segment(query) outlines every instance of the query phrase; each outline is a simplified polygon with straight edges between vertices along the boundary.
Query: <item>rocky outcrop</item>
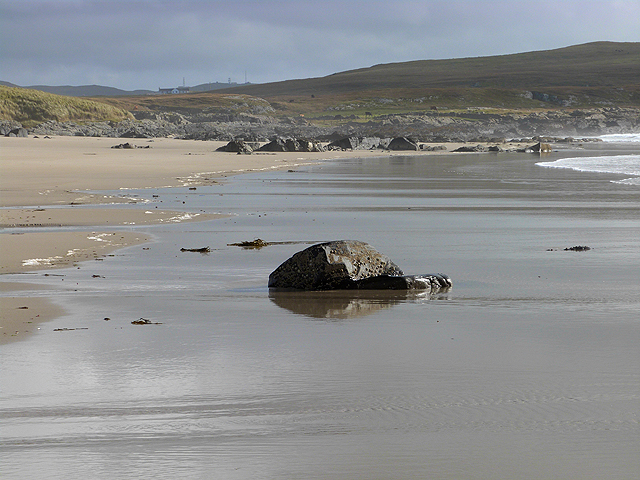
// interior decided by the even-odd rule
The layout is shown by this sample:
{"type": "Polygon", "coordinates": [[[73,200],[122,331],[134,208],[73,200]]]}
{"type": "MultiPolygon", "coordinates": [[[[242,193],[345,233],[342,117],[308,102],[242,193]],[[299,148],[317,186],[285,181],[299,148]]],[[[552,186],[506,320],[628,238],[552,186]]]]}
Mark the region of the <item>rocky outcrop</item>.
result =
{"type": "Polygon", "coordinates": [[[552,152],[552,148],[550,144],[544,143],[540,142],[536,144],[529,147],[525,148],[525,152],[528,153],[547,153],[552,152]]]}
{"type": "Polygon", "coordinates": [[[9,135],[13,130],[17,129],[22,128],[22,124],[21,123],[9,120],[0,120],[0,135],[5,136],[9,136],[9,135]]]}
{"type": "Polygon", "coordinates": [[[476,145],[474,146],[462,146],[454,150],[453,151],[453,152],[462,153],[478,153],[487,152],[489,148],[483,145],[476,145]]]}
{"type": "Polygon", "coordinates": [[[28,133],[27,129],[20,127],[10,130],[7,134],[6,132],[5,136],[10,137],[21,137],[25,138],[28,137],[28,133]]]}
{"type": "Polygon", "coordinates": [[[420,149],[424,151],[447,151],[447,147],[443,145],[426,145],[422,144],[421,146],[420,144],[420,149]]]}
{"type": "Polygon", "coordinates": [[[391,141],[389,138],[381,138],[377,136],[368,136],[364,137],[352,136],[347,137],[343,137],[333,141],[327,145],[327,150],[336,150],[340,151],[357,150],[365,150],[386,149],[391,141]]]}
{"type": "MultiPolygon", "coordinates": [[[[426,111],[413,113],[380,115],[366,122],[348,121],[338,125],[326,126],[301,118],[275,118],[271,111],[263,109],[247,112],[224,111],[172,112],[134,112],[136,119],[119,122],[97,122],[84,124],[49,121],[30,129],[29,133],[41,135],[67,135],[136,138],[173,137],[186,139],[231,141],[237,139],[264,142],[274,138],[309,139],[330,143],[328,148],[332,150],[368,150],[380,148],[388,149],[392,139],[405,137],[416,143],[475,142],[499,142],[495,139],[530,138],[537,136],[580,137],[607,134],[634,133],[640,130],[640,110],[633,108],[610,107],[584,110],[554,110],[539,112],[484,113],[477,109],[461,112],[426,111]]],[[[6,135],[12,128],[0,125],[0,133],[6,135]]]]}
{"type": "Polygon", "coordinates": [[[279,289],[308,290],[331,290],[354,289],[385,290],[434,290],[451,287],[451,280],[445,275],[440,274],[417,276],[405,276],[401,269],[385,255],[381,254],[371,246],[363,242],[350,240],[341,240],[314,245],[294,255],[279,266],[269,277],[269,287],[279,289]]]}
{"type": "Polygon", "coordinates": [[[263,152],[319,152],[324,151],[324,148],[318,143],[303,139],[289,138],[290,139],[277,138],[257,149],[263,152]]]}
{"type": "Polygon", "coordinates": [[[259,150],[265,152],[287,152],[287,147],[284,139],[277,138],[273,140],[262,146],[259,150]]]}
{"type": "Polygon", "coordinates": [[[405,137],[397,137],[392,140],[389,144],[387,148],[394,151],[419,151],[419,146],[414,141],[409,139],[405,137]]]}
{"type": "Polygon", "coordinates": [[[285,141],[285,145],[288,151],[293,152],[321,152],[326,150],[319,143],[303,139],[290,138],[285,141]]]}
{"type": "Polygon", "coordinates": [[[246,142],[242,140],[232,140],[227,144],[217,149],[217,151],[236,153],[245,154],[250,154],[260,146],[258,144],[251,142],[246,142]]]}

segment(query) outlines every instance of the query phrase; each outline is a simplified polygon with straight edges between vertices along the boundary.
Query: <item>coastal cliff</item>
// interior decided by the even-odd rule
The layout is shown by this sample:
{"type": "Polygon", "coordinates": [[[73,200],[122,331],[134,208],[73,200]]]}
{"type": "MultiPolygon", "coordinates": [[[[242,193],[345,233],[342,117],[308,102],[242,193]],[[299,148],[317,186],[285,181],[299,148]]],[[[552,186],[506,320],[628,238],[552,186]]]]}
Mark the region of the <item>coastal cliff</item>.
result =
{"type": "MultiPolygon", "coordinates": [[[[496,141],[500,139],[541,136],[591,136],[607,134],[635,133],[640,131],[640,109],[631,108],[609,107],[592,109],[558,110],[523,113],[485,113],[471,109],[465,112],[431,112],[381,115],[369,117],[366,121],[355,117],[339,119],[328,124],[312,119],[291,117],[279,118],[271,115],[257,114],[229,114],[225,115],[200,113],[133,112],[136,120],[85,123],[48,121],[27,130],[30,134],[128,138],[148,138],[171,137],[185,139],[229,141],[239,139],[251,141],[267,141],[277,137],[289,137],[304,138],[320,141],[331,141],[348,136],[389,138],[406,137],[422,142],[496,141]]],[[[7,135],[23,126],[17,122],[0,122],[0,134],[7,135]]]]}

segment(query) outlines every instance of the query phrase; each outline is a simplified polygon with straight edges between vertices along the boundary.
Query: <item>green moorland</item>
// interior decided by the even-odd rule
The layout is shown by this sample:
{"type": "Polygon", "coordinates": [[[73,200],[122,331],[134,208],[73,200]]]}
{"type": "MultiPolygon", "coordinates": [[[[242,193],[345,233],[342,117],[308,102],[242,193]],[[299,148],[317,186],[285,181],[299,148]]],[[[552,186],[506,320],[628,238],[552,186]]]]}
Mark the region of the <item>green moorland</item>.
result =
{"type": "Polygon", "coordinates": [[[458,114],[471,110],[492,113],[522,112],[619,106],[640,108],[640,43],[596,42],[552,50],[509,55],[443,60],[425,60],[378,65],[334,74],[324,77],[242,86],[211,92],[174,95],[146,95],[111,97],[95,97],[91,100],[45,94],[31,90],[1,88],[0,93],[0,118],[14,119],[28,126],[50,119],[82,122],[125,118],[125,111],[232,114],[237,113],[266,114],[278,117],[302,116],[319,124],[341,122],[343,118],[365,123],[372,116],[409,113],[458,114]]]}
{"type": "Polygon", "coordinates": [[[156,95],[105,97],[96,97],[92,99],[129,111],[175,112],[188,114],[225,112],[230,113],[265,113],[270,114],[274,112],[274,108],[264,99],[243,94],[195,93],[188,94],[156,95]]]}
{"type": "Polygon", "coordinates": [[[263,98],[273,107],[275,116],[303,116],[320,121],[337,116],[357,117],[363,122],[371,115],[397,114],[435,110],[447,112],[465,111],[470,108],[491,112],[548,110],[563,108],[589,108],[611,106],[640,107],[640,43],[597,42],[552,50],[498,56],[443,60],[427,60],[387,64],[338,73],[324,77],[244,86],[208,93],[161,96],[95,99],[130,109],[189,111],[227,109],[231,94],[244,95],[256,102],[263,98]]]}
{"type": "Polygon", "coordinates": [[[368,112],[374,115],[389,113],[403,113],[433,109],[446,110],[466,109],[470,107],[503,110],[574,108],[587,108],[609,106],[640,106],[640,43],[594,42],[560,49],[499,56],[443,60],[427,60],[387,64],[333,74],[326,77],[244,86],[226,90],[265,98],[280,111],[315,116],[331,112],[364,115],[368,112]]]}
{"type": "Polygon", "coordinates": [[[97,121],[118,121],[133,118],[130,113],[123,109],[92,100],[51,94],[35,90],[11,87],[0,86],[0,119],[17,121],[28,128],[49,120],[82,122],[97,121]]]}
{"type": "Polygon", "coordinates": [[[640,80],[640,43],[596,42],[553,50],[496,56],[441,60],[424,60],[385,64],[333,74],[325,77],[236,87],[232,90],[266,98],[285,95],[322,95],[372,90],[407,88],[412,89],[465,88],[488,88],[529,90],[562,87],[621,87],[638,84],[640,80]]]}

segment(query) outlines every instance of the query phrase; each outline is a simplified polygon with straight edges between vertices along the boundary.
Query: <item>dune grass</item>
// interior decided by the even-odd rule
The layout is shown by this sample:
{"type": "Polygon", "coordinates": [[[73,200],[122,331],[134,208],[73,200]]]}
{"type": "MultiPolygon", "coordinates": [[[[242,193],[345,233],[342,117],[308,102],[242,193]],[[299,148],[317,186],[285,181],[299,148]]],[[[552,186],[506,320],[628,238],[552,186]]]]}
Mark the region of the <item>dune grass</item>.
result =
{"type": "Polygon", "coordinates": [[[24,126],[29,128],[46,121],[53,120],[61,122],[68,121],[78,122],[117,121],[134,118],[126,110],[102,103],[86,99],[56,95],[35,90],[11,87],[0,86],[0,119],[11,120],[19,122],[24,126]]]}

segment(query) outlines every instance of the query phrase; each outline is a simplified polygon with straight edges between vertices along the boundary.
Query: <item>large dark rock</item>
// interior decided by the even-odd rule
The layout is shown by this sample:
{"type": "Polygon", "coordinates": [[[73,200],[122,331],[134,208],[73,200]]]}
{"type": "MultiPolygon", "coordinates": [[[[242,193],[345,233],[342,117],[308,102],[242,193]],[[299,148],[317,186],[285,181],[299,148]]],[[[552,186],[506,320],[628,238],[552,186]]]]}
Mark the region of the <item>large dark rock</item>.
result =
{"type": "Polygon", "coordinates": [[[294,152],[320,152],[325,151],[324,147],[317,143],[309,140],[296,138],[286,139],[285,144],[287,151],[294,152]]]}
{"type": "Polygon", "coordinates": [[[550,144],[544,143],[540,142],[536,144],[525,148],[525,152],[530,153],[547,153],[552,152],[552,148],[550,144]]]}
{"type": "Polygon", "coordinates": [[[277,138],[262,146],[258,151],[267,152],[321,152],[325,149],[319,144],[310,140],[295,138],[284,139],[280,138],[277,138]]]}
{"type": "Polygon", "coordinates": [[[355,281],[379,275],[403,275],[402,270],[386,256],[379,253],[372,247],[364,242],[348,240],[341,240],[314,245],[294,255],[278,267],[269,277],[269,288],[285,288],[305,290],[326,290],[352,288],[355,281]]]}
{"type": "Polygon", "coordinates": [[[388,146],[391,140],[387,138],[381,138],[376,136],[366,137],[368,136],[362,137],[353,136],[349,137],[340,138],[330,143],[327,147],[328,150],[363,150],[386,149],[388,146]]]}
{"type": "Polygon", "coordinates": [[[400,268],[385,255],[381,254],[371,246],[363,242],[350,240],[341,240],[314,245],[294,255],[279,266],[269,277],[269,287],[280,289],[313,290],[365,289],[374,290],[409,290],[413,289],[432,290],[451,287],[451,281],[447,276],[440,274],[417,276],[405,276],[400,268]]]}
{"type": "Polygon", "coordinates": [[[357,289],[380,290],[434,290],[447,289],[453,286],[449,277],[443,274],[437,273],[436,274],[395,276],[385,275],[380,275],[357,281],[357,289]]]}
{"type": "Polygon", "coordinates": [[[453,152],[464,153],[481,153],[489,151],[487,147],[483,145],[477,145],[473,146],[462,146],[454,150],[453,151],[453,152]]]}
{"type": "Polygon", "coordinates": [[[24,138],[28,137],[28,130],[22,127],[18,127],[20,128],[15,128],[6,134],[5,136],[10,137],[24,137],[24,138]]]}
{"type": "Polygon", "coordinates": [[[9,136],[10,132],[13,130],[22,128],[22,124],[21,123],[9,120],[0,120],[0,135],[5,136],[9,136]]]}
{"type": "Polygon", "coordinates": [[[358,143],[358,139],[355,137],[345,137],[334,141],[327,145],[327,150],[353,150],[357,149],[358,143]]]}
{"type": "Polygon", "coordinates": [[[400,151],[415,151],[419,150],[419,146],[411,140],[405,137],[396,137],[389,143],[388,148],[389,150],[400,151]]]}
{"type": "Polygon", "coordinates": [[[242,140],[233,140],[225,145],[217,149],[217,151],[236,153],[247,154],[251,154],[254,150],[256,146],[242,140]]]}
{"type": "Polygon", "coordinates": [[[286,141],[280,138],[277,138],[259,148],[258,151],[265,152],[286,152],[287,150],[286,141]]]}

